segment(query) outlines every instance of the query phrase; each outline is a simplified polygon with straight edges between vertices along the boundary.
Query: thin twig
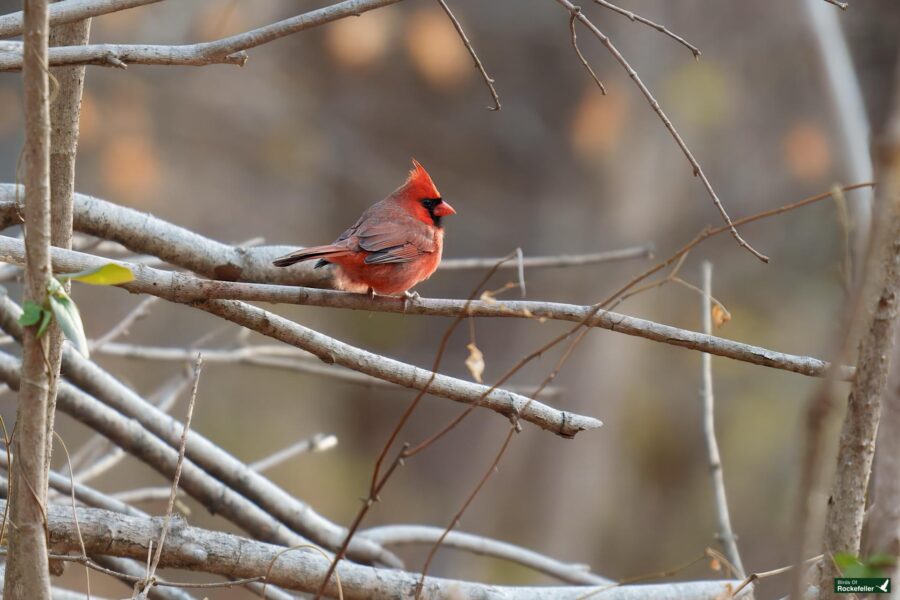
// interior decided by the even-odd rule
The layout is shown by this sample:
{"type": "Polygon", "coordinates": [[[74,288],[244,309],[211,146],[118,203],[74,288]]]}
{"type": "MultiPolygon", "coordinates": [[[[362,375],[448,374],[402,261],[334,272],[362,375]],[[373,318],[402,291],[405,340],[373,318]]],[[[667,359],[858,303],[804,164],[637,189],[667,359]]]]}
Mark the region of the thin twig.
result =
{"type": "MultiPolygon", "coordinates": [[[[584,585],[600,585],[612,583],[609,579],[593,574],[588,565],[566,563],[514,544],[468,533],[451,531],[444,537],[443,546],[484,556],[488,556],[513,562],[568,583],[584,585]]],[[[427,544],[432,545],[446,532],[443,528],[421,525],[384,525],[360,531],[358,535],[388,546],[396,545],[427,544]]]]}
{"type": "MultiPolygon", "coordinates": [[[[157,2],[161,0],[68,0],[64,2],[56,2],[49,5],[49,25],[54,26],[69,23],[157,2]]],[[[0,16],[0,38],[12,37],[22,34],[24,15],[22,11],[0,16]]]]}
{"type": "MultiPolygon", "coordinates": [[[[382,477],[381,473],[384,461],[404,427],[424,396],[431,388],[437,379],[437,373],[440,366],[450,338],[465,317],[465,312],[461,312],[445,330],[438,347],[428,380],[410,403],[389,435],[374,464],[368,495],[350,527],[342,546],[336,554],[314,598],[316,600],[322,595],[334,571],[369,510],[378,499],[381,491],[397,468],[403,465],[411,444],[405,443],[382,477]]],[[[482,278],[472,290],[466,301],[466,307],[470,304],[503,263],[517,256],[515,252],[498,261],[482,278]]],[[[480,404],[493,388],[486,388],[487,390],[476,402],[480,404]]]]}
{"type": "MultiPolygon", "coordinates": [[[[745,578],[745,572],[738,549],[734,532],[731,523],[724,482],[723,470],[715,431],[713,381],[712,376],[712,356],[704,352],[701,356],[702,364],[702,395],[703,431],[707,449],[710,471],[713,487],[718,527],[718,538],[724,549],[727,559],[734,567],[738,577],[745,578]]],[[[702,267],[703,294],[701,303],[703,327],[705,333],[710,336],[713,328],[712,319],[712,263],[704,260],[702,267]]]]}
{"type": "Polygon", "coordinates": [[[336,436],[318,433],[313,436],[299,441],[264,458],[249,464],[248,467],[253,470],[261,473],[298,455],[308,452],[322,452],[337,446],[338,440],[336,436]]]}
{"type": "Polygon", "coordinates": [[[605,0],[592,0],[597,4],[614,11],[625,16],[634,22],[638,22],[648,26],[670,37],[690,50],[696,59],[700,58],[701,52],[697,47],[690,43],[682,37],[674,33],[663,26],[631,11],[624,9],[605,0]]]}
{"type": "Polygon", "coordinates": [[[837,0],[824,0],[826,3],[831,4],[838,7],[842,10],[847,10],[849,4],[844,2],[841,2],[837,0]]]}
{"type": "Polygon", "coordinates": [[[436,553],[449,533],[458,525],[462,516],[491,476],[498,470],[498,466],[510,444],[514,435],[522,429],[516,421],[510,427],[506,436],[500,448],[489,467],[479,480],[460,508],[456,513],[444,531],[431,548],[425,562],[417,585],[415,599],[419,600],[422,596],[426,576],[436,553]]]}
{"type": "Polygon", "coordinates": [[[178,485],[185,457],[187,439],[197,395],[202,366],[202,355],[198,353],[194,366],[194,380],[184,424],[182,431],[178,457],[173,478],[165,516],[156,552],[147,575],[146,583],[143,587],[142,596],[146,596],[155,578],[155,573],[160,561],[173,513],[178,489],[178,485]]]}
{"type": "MultiPolygon", "coordinates": [[[[76,505],[75,484],[74,479],[71,479],[71,474],[73,471],[71,465],[71,458],[67,447],[63,439],[55,430],[54,434],[64,451],[67,463],[69,467],[70,476],[71,496],[70,494],[73,518],[80,548],[83,556],[87,557],[87,554],[80,526],[78,520],[76,505]]],[[[85,567],[85,576],[86,594],[87,600],[91,600],[90,570],[85,567]]]]}
{"type": "MultiPolygon", "coordinates": [[[[58,48],[50,52],[50,65],[92,64],[122,68],[130,64],[184,65],[199,66],[220,63],[243,65],[248,58],[245,51],[307,29],[396,3],[401,0],[346,0],[242,33],[212,41],[185,45],[140,45],[106,44],[58,48]]],[[[17,49],[14,43],[0,41],[0,71],[21,69],[22,52],[17,49]],[[5,46],[8,50],[3,52],[5,46]]]]}
{"type": "Polygon", "coordinates": [[[580,49],[577,43],[576,22],[576,16],[580,11],[580,7],[576,7],[578,11],[571,14],[569,21],[569,25],[571,41],[573,48],[582,64],[589,73],[603,95],[607,95],[607,91],[604,85],[586,59],[580,49]]]}
{"type": "Polygon", "coordinates": [[[494,81],[488,74],[459,22],[447,4],[445,0],[437,0],[441,7],[448,16],[467,50],[474,61],[474,65],[479,71],[492,96],[494,106],[488,108],[489,110],[496,111],[502,110],[498,94],[494,86],[494,81]]]}
{"type": "MultiPolygon", "coordinates": [[[[366,387],[380,387],[396,389],[395,384],[350,369],[323,364],[312,355],[295,347],[270,344],[257,344],[228,349],[206,348],[163,347],[111,342],[103,346],[98,353],[104,355],[151,361],[182,362],[191,358],[199,351],[204,355],[204,363],[208,366],[218,364],[230,365],[237,364],[290,371],[327,377],[366,387]]],[[[561,395],[565,389],[558,387],[553,387],[545,390],[544,398],[555,398],[561,395]]],[[[508,390],[517,393],[524,393],[534,387],[522,384],[506,386],[508,390]]]]}
{"type": "Polygon", "coordinates": [[[102,348],[105,344],[113,341],[126,334],[134,323],[147,316],[150,308],[159,299],[154,296],[149,296],[144,299],[122,319],[106,333],[89,344],[90,350],[92,353],[97,351],[102,348]]]}
{"type": "Polygon", "coordinates": [[[732,235],[738,243],[742,247],[764,262],[768,262],[768,257],[760,253],[747,243],[739,233],[700,165],[678,132],[653,95],[630,64],[613,44],[610,39],[589,20],[580,10],[568,0],[557,0],[569,13],[591,30],[594,34],[626,71],[647,100],[651,107],[657,114],[691,165],[694,175],[700,178],[706,190],[723,219],[732,235]]]}

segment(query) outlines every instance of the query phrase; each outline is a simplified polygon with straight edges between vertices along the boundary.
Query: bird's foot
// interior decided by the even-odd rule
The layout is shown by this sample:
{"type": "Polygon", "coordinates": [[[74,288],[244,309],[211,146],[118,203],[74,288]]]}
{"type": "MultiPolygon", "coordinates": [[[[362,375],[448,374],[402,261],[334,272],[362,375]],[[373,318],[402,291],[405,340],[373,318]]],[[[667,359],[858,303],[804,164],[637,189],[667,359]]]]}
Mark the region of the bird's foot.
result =
{"type": "Polygon", "coordinates": [[[407,310],[408,304],[410,301],[414,301],[418,300],[421,296],[418,292],[411,292],[408,290],[403,292],[402,296],[403,300],[403,312],[405,313],[407,310]]]}

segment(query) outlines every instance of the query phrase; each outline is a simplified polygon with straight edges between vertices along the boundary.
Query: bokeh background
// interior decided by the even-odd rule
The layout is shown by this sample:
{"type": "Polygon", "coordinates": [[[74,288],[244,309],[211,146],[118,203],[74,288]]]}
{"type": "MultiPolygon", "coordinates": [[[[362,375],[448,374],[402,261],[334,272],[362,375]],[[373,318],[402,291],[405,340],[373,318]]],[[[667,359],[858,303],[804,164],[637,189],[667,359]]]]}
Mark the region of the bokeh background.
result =
{"type": "MultiPolygon", "coordinates": [[[[571,48],[567,13],[550,0],[451,2],[501,94],[502,112],[487,111],[491,99],[449,21],[435,2],[409,1],[299,34],[253,50],[247,66],[88,68],[82,117],[76,189],[145,211],[225,242],[264,237],[267,243],[309,245],[330,242],[368,206],[402,183],[413,156],[423,163],[459,214],[447,220],[446,257],[501,256],[520,246],[526,255],[594,252],[651,242],[663,258],[719,217],[676,145],[625,73],[587,31],[579,29],[579,45],[610,92],[601,96],[571,48]]],[[[552,404],[603,419],[605,427],[569,442],[529,426],[516,437],[500,467],[462,519],[460,529],[520,544],[617,578],[645,575],[688,562],[716,543],[713,504],[700,422],[700,354],[604,331],[593,331],[554,383],[564,389],[552,404]]],[[[816,45],[802,2],[623,1],[624,6],[665,24],[701,48],[701,61],[669,38],[587,2],[583,8],[620,48],[669,113],[735,218],[771,208],[851,181],[816,45]]],[[[249,462],[316,432],[335,433],[340,445],[326,453],[301,456],[271,471],[274,480],[338,523],[349,524],[366,490],[373,460],[413,393],[404,389],[367,388],[312,375],[208,364],[201,383],[194,428],[249,462]]],[[[711,239],[688,256],[681,275],[698,285],[701,259],[714,261],[714,291],[734,317],[718,334],[786,352],[822,356],[828,352],[843,298],[844,241],[834,203],[828,201],[744,228],[745,237],[773,260],[764,266],[726,236],[711,239]]],[[[805,401],[817,382],[803,376],[714,358],[717,425],[734,525],[748,570],[767,570],[788,563],[805,401]]],[[[414,523],[446,526],[492,461],[509,423],[489,411],[480,411],[395,476],[365,524],[414,523]]],[[[220,37],[315,8],[323,1],[198,0],[162,3],[93,20],[93,42],[183,43],[220,37]]],[[[449,319],[277,306],[278,313],[355,345],[427,368],[449,319]]],[[[897,53],[900,4],[870,0],[841,14],[874,128],[882,121],[897,53]]],[[[586,304],[599,301],[651,262],[635,261],[527,273],[528,298],[586,304]]],[[[188,308],[158,305],[125,339],[153,345],[227,347],[236,344],[238,330],[188,308]]],[[[564,329],[562,324],[481,320],[474,327],[489,381],[564,329]]],[[[629,299],[618,310],[676,326],[700,329],[700,297],[684,287],[669,286],[629,299]]],[[[437,575],[502,583],[541,583],[549,580],[509,564],[444,549],[430,571],[437,575]]],[[[23,138],[19,75],[0,74],[0,180],[12,181],[23,138]]],[[[75,290],[90,335],[102,334],[140,300],[116,290],[75,290]]],[[[182,366],[100,357],[100,362],[148,395],[182,366]]],[[[107,492],[167,483],[153,471],[129,459],[94,483],[107,492]]],[[[429,397],[401,437],[417,441],[458,413],[461,406],[429,397]]],[[[444,272],[419,287],[424,297],[466,297],[482,272],[444,272]]],[[[466,327],[451,342],[441,371],[466,379],[466,327]]],[[[552,351],[514,377],[515,385],[536,384],[553,367],[560,353],[552,351]]],[[[72,449],[90,432],[61,415],[58,428],[72,449]]],[[[230,528],[188,500],[193,525],[230,528]]],[[[678,578],[718,577],[704,562],[677,574],[678,578]]],[[[419,568],[428,548],[403,549],[411,568],[419,568]]],[[[14,416],[15,396],[6,392],[0,401],[5,418],[14,416]]],[[[785,592],[777,581],[763,585],[762,598],[785,592]]],[[[245,598],[247,591],[215,591],[215,598],[245,598]]],[[[66,585],[81,586],[82,575],[69,567],[66,585]]],[[[103,582],[94,593],[120,593],[116,583],[103,582]]],[[[19,3],[0,0],[0,13],[19,9],[19,3]]],[[[498,289],[510,278],[506,271],[491,282],[498,289]]]]}

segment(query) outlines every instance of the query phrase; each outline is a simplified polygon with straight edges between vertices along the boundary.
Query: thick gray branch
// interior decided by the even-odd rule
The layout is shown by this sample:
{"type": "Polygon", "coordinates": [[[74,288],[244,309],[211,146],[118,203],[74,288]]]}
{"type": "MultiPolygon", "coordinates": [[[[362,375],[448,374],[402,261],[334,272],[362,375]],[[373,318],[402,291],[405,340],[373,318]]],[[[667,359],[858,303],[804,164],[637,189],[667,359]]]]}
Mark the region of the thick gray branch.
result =
{"type": "MultiPolygon", "coordinates": [[[[275,267],[271,264],[273,259],[295,250],[297,246],[276,246],[245,248],[224,244],[142,212],[83,194],[75,194],[74,226],[77,231],[118,243],[134,253],[154,256],[168,263],[214,279],[232,281],[276,283],[322,288],[333,287],[330,269],[314,269],[312,263],[300,263],[288,269],[275,267]]],[[[598,253],[552,256],[525,257],[522,264],[527,268],[555,268],[587,265],[650,256],[653,248],[652,243],[640,246],[598,253]]],[[[24,193],[24,187],[0,183],[0,229],[18,223],[20,218],[14,201],[24,193]]],[[[501,258],[461,258],[442,260],[439,270],[489,269],[499,262],[501,258]]],[[[518,261],[506,261],[500,268],[517,268],[518,261]]]]}
{"type": "MultiPolygon", "coordinates": [[[[260,576],[272,565],[269,582],[283,588],[307,592],[316,592],[329,564],[319,554],[302,550],[280,554],[284,548],[250,540],[229,534],[192,527],[178,519],[169,531],[160,566],[206,572],[237,578],[260,576]]],[[[95,509],[78,508],[77,515],[88,553],[103,553],[134,558],[146,558],[148,541],[158,538],[162,520],[133,518],[95,509]]],[[[437,600],[465,598],[469,600],[535,600],[546,598],[574,600],[600,587],[506,587],[427,577],[422,597],[437,600]]],[[[412,599],[419,575],[403,571],[378,569],[341,561],[337,570],[341,580],[344,597],[348,599],[383,600],[412,599]]],[[[738,585],[736,581],[720,580],[612,587],[596,595],[605,600],[648,600],[682,598],[701,600],[729,597],[727,590],[738,585]]],[[[59,552],[80,552],[71,508],[51,506],[49,510],[49,525],[52,547],[59,552]]],[[[336,587],[332,578],[326,594],[336,597],[336,587]]]]}
{"type": "MultiPolygon", "coordinates": [[[[438,374],[429,385],[432,372],[357,348],[252,305],[232,300],[204,300],[217,295],[209,292],[226,282],[200,280],[189,276],[116,261],[131,268],[136,277],[135,281],[121,286],[130,291],[155,295],[174,302],[185,303],[314,354],[326,363],[335,363],[405,387],[422,390],[427,386],[430,394],[468,404],[476,403],[508,417],[516,417],[564,437],[573,437],[581,431],[599,428],[602,423],[593,418],[557,410],[527,397],[501,389],[490,390],[485,386],[438,374]],[[207,286],[208,292],[199,291],[207,286]],[[201,287],[190,290],[195,284],[201,287]]],[[[103,265],[110,261],[78,252],[54,249],[55,266],[58,272],[70,272],[103,265]]],[[[24,257],[21,241],[0,235],[0,259],[21,263],[24,257]]],[[[235,289],[255,289],[259,286],[245,285],[235,289]]]]}
{"type": "MultiPolygon", "coordinates": [[[[89,18],[157,2],[161,0],[67,0],[63,2],[59,2],[49,5],[49,21],[51,26],[69,23],[89,18]]],[[[0,16],[0,38],[11,37],[21,35],[24,15],[22,11],[0,16]]]]}
{"type": "MultiPolygon", "coordinates": [[[[166,478],[171,478],[175,469],[178,452],[148,432],[137,422],[127,418],[66,382],[61,382],[58,395],[58,408],[106,437],[156,470],[166,478]]],[[[191,461],[185,461],[181,481],[184,490],[213,513],[219,513],[255,537],[287,545],[308,543],[304,538],[291,532],[258,507],[210,476],[191,461]]],[[[19,385],[19,361],[7,354],[0,352],[0,379],[15,390],[19,385]]]]}
{"type": "MultiPolygon", "coordinates": [[[[213,512],[220,512],[261,539],[267,539],[269,529],[275,529],[281,537],[269,538],[289,546],[297,541],[280,533],[282,527],[274,522],[274,517],[295,531],[302,533],[327,548],[338,548],[346,533],[344,529],[321,517],[307,504],[293,497],[264,477],[254,471],[195,431],[189,431],[186,449],[187,462],[184,471],[184,489],[213,512]],[[222,498],[238,511],[246,506],[246,497],[268,513],[263,518],[258,510],[251,511],[246,522],[240,523],[234,513],[217,508],[219,492],[213,491],[220,481],[230,488],[228,496],[222,498]],[[196,469],[195,465],[199,466],[202,474],[192,493],[189,480],[196,469]]],[[[179,448],[182,424],[151,403],[146,401],[94,363],[84,358],[67,345],[63,354],[62,368],[67,379],[89,394],[87,402],[91,407],[99,398],[106,406],[111,407],[143,428],[144,436],[149,430],[155,448],[159,439],[169,445],[164,452],[167,461],[172,458],[175,448],[179,448]]],[[[350,558],[371,562],[377,561],[394,566],[403,565],[398,559],[374,543],[361,540],[350,548],[350,558]]],[[[18,307],[7,298],[0,298],[0,327],[15,337],[22,335],[16,320],[20,312],[18,307]]],[[[104,429],[99,432],[128,451],[129,447],[118,442],[104,429]]],[[[146,462],[149,456],[130,451],[146,462]]]]}
{"type": "MultiPolygon", "coordinates": [[[[464,312],[479,317],[552,319],[580,323],[590,311],[593,307],[549,302],[519,301],[472,301],[467,308],[464,300],[418,298],[404,302],[401,298],[379,297],[371,299],[364,295],[336,291],[274,285],[201,280],[189,275],[164,271],[121,261],[114,261],[130,267],[136,275],[136,281],[122,286],[132,292],[152,294],[175,302],[191,303],[211,312],[208,305],[199,303],[212,299],[295,304],[371,311],[454,317],[464,312]]],[[[587,322],[591,326],[760,365],[818,377],[824,374],[830,364],[814,357],[787,354],[760,347],[670,326],[643,319],[601,310],[587,322]]],[[[112,261],[76,252],[54,252],[54,263],[58,271],[74,271],[98,266],[112,261]]],[[[0,236],[0,258],[15,263],[21,263],[21,242],[12,238],[0,236]]],[[[853,368],[841,366],[838,375],[841,380],[853,379],[853,368]]],[[[364,372],[369,372],[352,364],[343,365],[364,372]]],[[[309,350],[318,356],[323,357],[321,352],[309,350]]],[[[254,314],[266,312],[254,308],[254,314]]]]}
{"type": "MultiPolygon", "coordinates": [[[[244,51],[313,27],[396,3],[401,0],[347,0],[236,35],[213,41],[184,45],[137,45],[109,44],[59,48],[50,53],[49,60],[51,66],[85,64],[122,67],[128,64],[146,64],[200,66],[218,63],[244,64],[247,57],[244,51]]],[[[4,52],[0,47],[0,71],[18,70],[22,65],[22,51],[10,47],[4,52]]]]}
{"type": "MultiPolygon", "coordinates": [[[[860,341],[856,376],[852,385],[839,443],[836,474],[826,518],[824,546],[826,556],[836,553],[859,554],[862,527],[866,508],[867,491],[880,415],[881,400],[886,388],[900,301],[900,62],[895,80],[893,110],[884,135],[878,165],[878,177],[872,235],[863,283],[867,313],[866,329],[860,341]]],[[[825,560],[819,589],[828,590],[836,571],[831,560],[825,560]]]]}

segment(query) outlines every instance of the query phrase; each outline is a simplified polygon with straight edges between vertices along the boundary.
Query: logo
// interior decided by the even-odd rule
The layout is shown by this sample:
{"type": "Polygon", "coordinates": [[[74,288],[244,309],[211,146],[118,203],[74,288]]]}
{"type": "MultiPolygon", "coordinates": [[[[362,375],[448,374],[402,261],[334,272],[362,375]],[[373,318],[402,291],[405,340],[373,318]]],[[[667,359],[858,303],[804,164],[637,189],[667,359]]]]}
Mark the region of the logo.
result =
{"type": "Polygon", "coordinates": [[[873,593],[878,594],[891,592],[891,578],[834,578],[834,593],[841,593],[845,594],[850,593],[873,593]]]}

